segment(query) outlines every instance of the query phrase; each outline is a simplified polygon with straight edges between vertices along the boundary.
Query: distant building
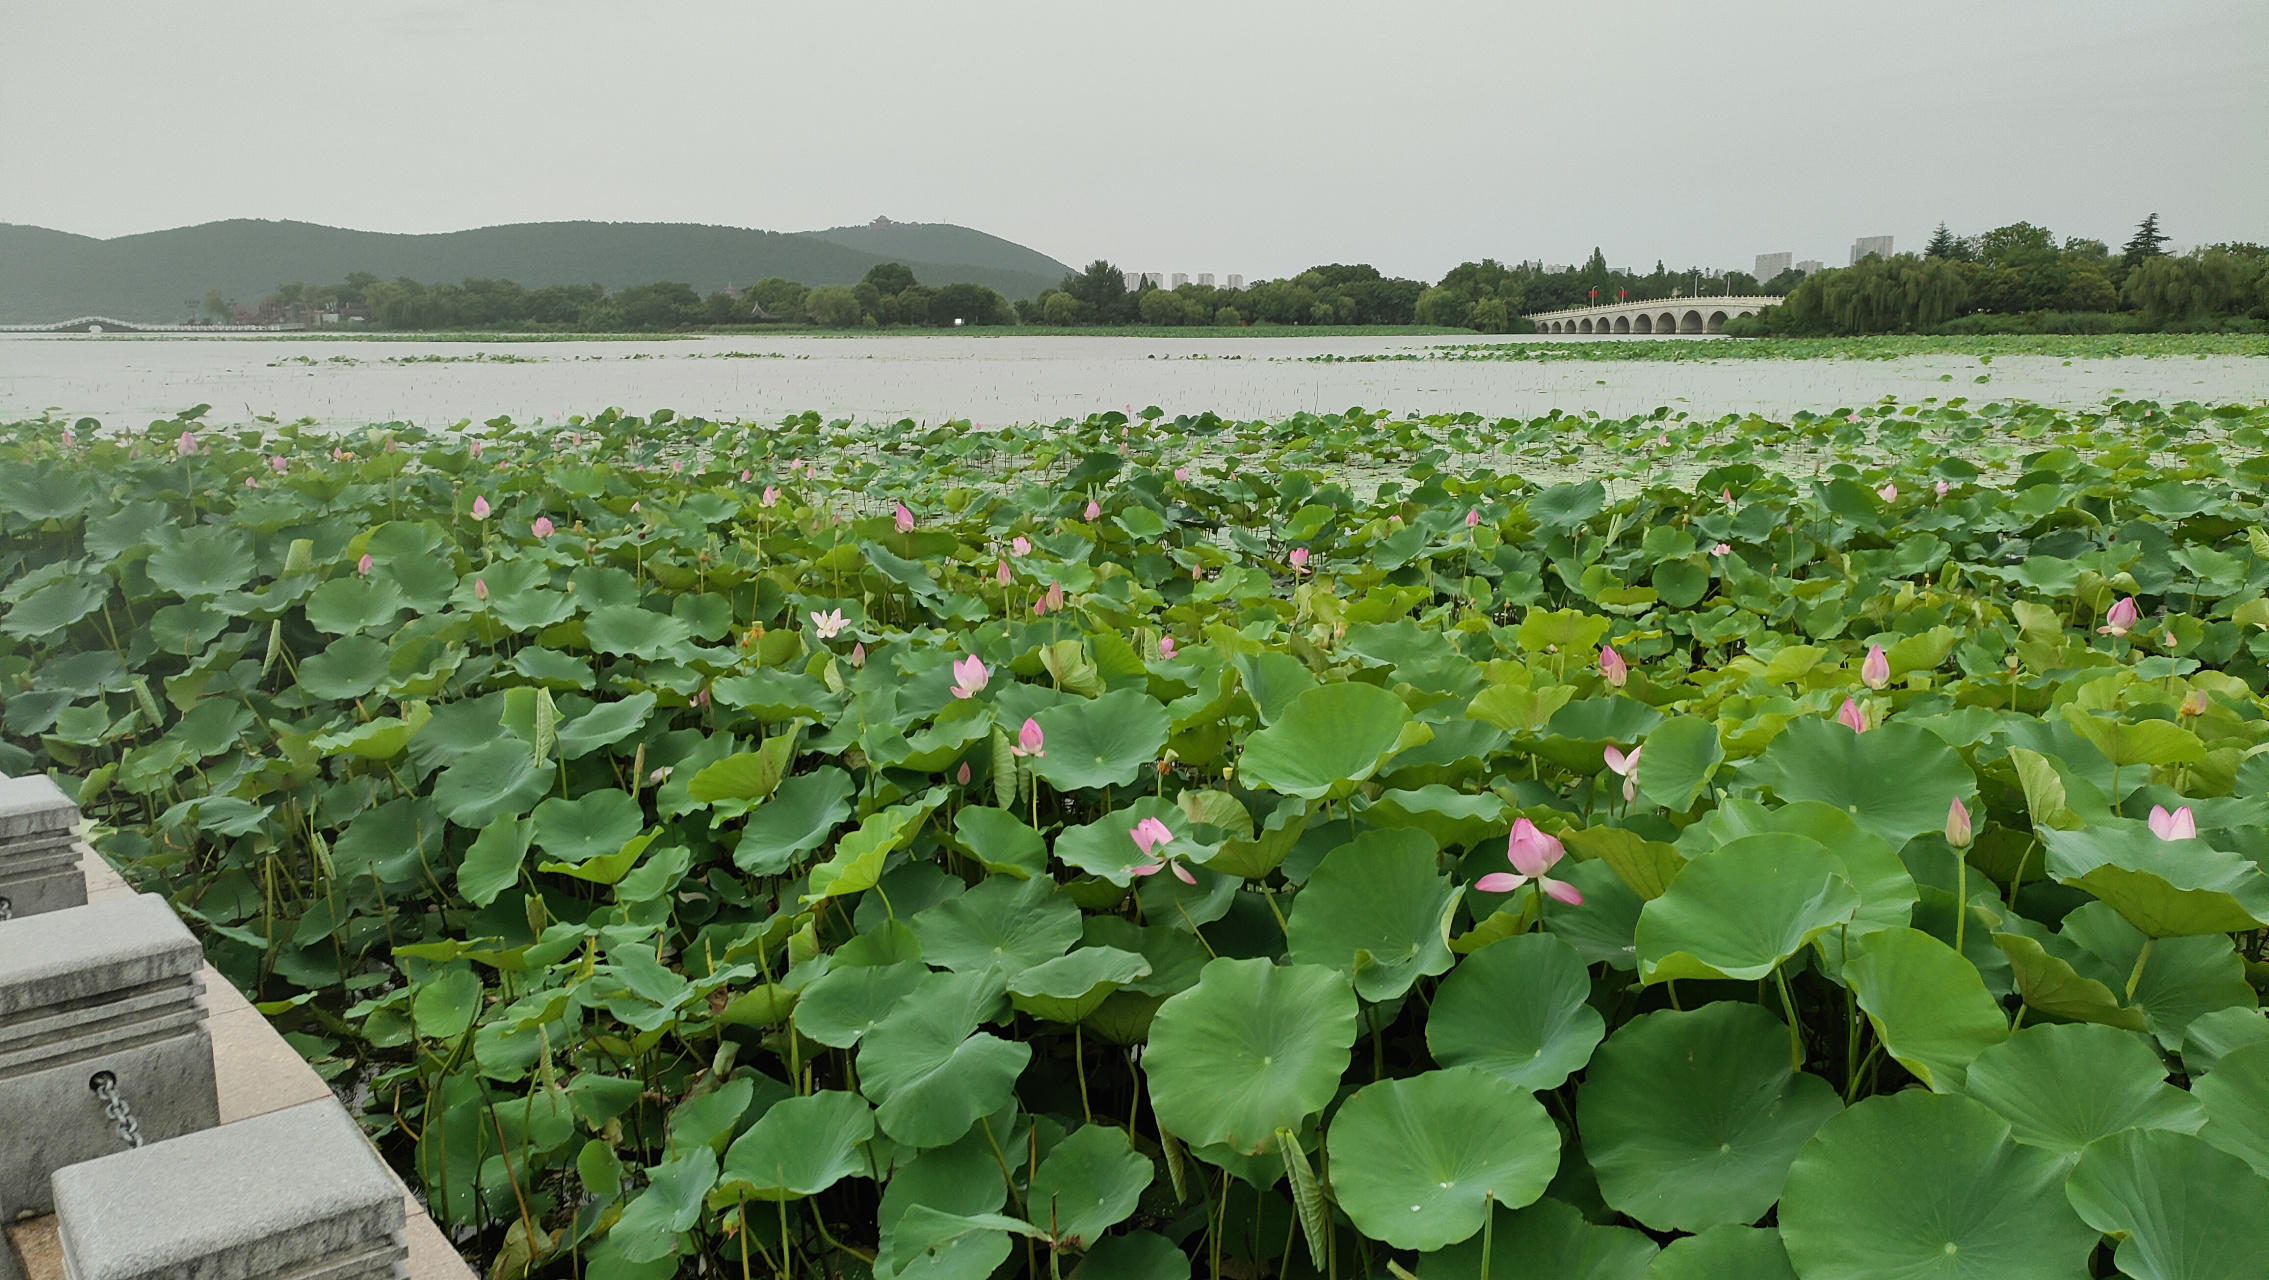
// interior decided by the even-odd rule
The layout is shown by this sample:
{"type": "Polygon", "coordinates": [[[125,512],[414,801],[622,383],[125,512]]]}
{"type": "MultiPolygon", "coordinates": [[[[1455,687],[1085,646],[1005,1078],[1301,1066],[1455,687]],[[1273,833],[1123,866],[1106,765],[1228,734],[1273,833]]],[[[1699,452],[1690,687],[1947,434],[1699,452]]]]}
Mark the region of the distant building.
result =
{"type": "Polygon", "coordinates": [[[1171,276],[1172,287],[1179,288],[1189,283],[1190,276],[1186,273],[1176,272],[1171,276]]]}
{"type": "Polygon", "coordinates": [[[1753,274],[1760,282],[1770,280],[1781,273],[1790,269],[1793,256],[1791,252],[1764,253],[1756,256],[1753,274]]]}
{"type": "Polygon", "coordinates": [[[1142,283],[1151,287],[1164,287],[1164,274],[1157,272],[1142,273],[1142,283]]]}
{"type": "Polygon", "coordinates": [[[1887,258],[1893,255],[1893,236],[1870,236],[1857,238],[1851,249],[1850,262],[1855,265],[1868,255],[1872,254],[1887,258]]]}
{"type": "Polygon", "coordinates": [[[1133,271],[1122,271],[1124,289],[1129,292],[1138,291],[1141,286],[1143,277],[1141,273],[1133,271]]]}
{"type": "Polygon", "coordinates": [[[1226,288],[1235,291],[1244,289],[1244,276],[1237,274],[1231,274],[1226,277],[1226,288]]]}
{"type": "Polygon", "coordinates": [[[893,221],[885,216],[878,215],[867,226],[874,228],[882,228],[894,225],[893,221]]]}
{"type": "Polygon", "coordinates": [[[1815,273],[1824,269],[1824,263],[1820,260],[1804,260],[1794,263],[1794,269],[1807,275],[1815,273]]]}
{"type": "Polygon", "coordinates": [[[1568,264],[1547,264],[1542,267],[1543,274],[1552,275],[1570,273],[1574,268],[1568,264]]]}
{"type": "Polygon", "coordinates": [[[1213,273],[1199,273],[1197,277],[1197,281],[1199,285],[1210,288],[1215,286],[1215,277],[1213,273]]]}

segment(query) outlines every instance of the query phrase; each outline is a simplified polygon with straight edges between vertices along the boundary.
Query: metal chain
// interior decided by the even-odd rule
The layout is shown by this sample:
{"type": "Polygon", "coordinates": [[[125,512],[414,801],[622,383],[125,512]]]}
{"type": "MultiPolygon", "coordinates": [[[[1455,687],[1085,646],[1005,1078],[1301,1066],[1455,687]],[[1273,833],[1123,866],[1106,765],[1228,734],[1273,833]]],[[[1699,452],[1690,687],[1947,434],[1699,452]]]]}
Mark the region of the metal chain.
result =
{"type": "Polygon", "coordinates": [[[13,912],[12,900],[5,896],[0,896],[0,922],[11,920],[13,912]]]}
{"type": "Polygon", "coordinates": [[[111,1121],[118,1137],[131,1149],[137,1149],[145,1145],[137,1122],[128,1104],[119,1093],[115,1076],[110,1071],[101,1071],[90,1080],[90,1089],[104,1101],[106,1114],[111,1121]]]}

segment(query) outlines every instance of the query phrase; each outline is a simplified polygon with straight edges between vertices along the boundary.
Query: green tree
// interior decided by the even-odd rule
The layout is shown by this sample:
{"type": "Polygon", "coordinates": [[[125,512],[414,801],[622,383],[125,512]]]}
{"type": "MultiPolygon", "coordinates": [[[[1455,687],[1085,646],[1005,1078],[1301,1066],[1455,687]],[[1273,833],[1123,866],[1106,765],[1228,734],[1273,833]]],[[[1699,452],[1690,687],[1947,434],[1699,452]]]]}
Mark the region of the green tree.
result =
{"type": "Polygon", "coordinates": [[[1059,288],[1083,304],[1089,320],[1096,323],[1124,322],[1133,318],[1137,303],[1125,287],[1124,272],[1106,260],[1096,259],[1080,272],[1065,276],[1059,288]]]}
{"type": "Polygon", "coordinates": [[[850,288],[838,285],[823,285],[811,290],[804,300],[805,311],[813,323],[826,328],[848,328],[858,326],[861,316],[860,300],[850,288]]]}
{"type": "Polygon", "coordinates": [[[1042,297],[1040,309],[1042,321],[1053,326],[1071,326],[1081,323],[1085,305],[1071,293],[1051,290],[1042,297]]]}
{"type": "Polygon", "coordinates": [[[2123,263],[2132,268],[2146,259],[2164,256],[2163,246],[2170,238],[2160,231],[2158,218],[2155,210],[2141,222],[2123,250],[2123,263]]]}
{"type": "Polygon", "coordinates": [[[919,283],[910,268],[895,262],[878,263],[866,272],[860,283],[872,286],[879,295],[897,295],[919,283]]]}
{"type": "Polygon", "coordinates": [[[1006,316],[1012,314],[1005,300],[991,288],[971,283],[955,283],[940,287],[927,301],[926,318],[929,323],[950,327],[957,321],[970,325],[992,325],[1006,322],[1006,316]]]}
{"type": "Polygon", "coordinates": [[[233,311],[219,288],[208,289],[203,305],[204,312],[218,320],[227,320],[233,311]]]}
{"type": "Polygon", "coordinates": [[[1960,241],[1952,233],[1943,221],[1936,227],[1922,254],[1927,258],[1954,259],[1960,257],[1960,241]]]}

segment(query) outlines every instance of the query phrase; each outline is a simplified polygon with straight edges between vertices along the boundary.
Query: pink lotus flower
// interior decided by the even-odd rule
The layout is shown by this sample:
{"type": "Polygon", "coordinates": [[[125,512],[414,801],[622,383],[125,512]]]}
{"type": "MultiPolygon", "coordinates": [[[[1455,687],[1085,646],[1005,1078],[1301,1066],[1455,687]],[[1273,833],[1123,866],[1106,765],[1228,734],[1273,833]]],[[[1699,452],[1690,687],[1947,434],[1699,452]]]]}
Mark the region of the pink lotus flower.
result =
{"type": "Polygon", "coordinates": [[[974,655],[969,655],[965,659],[954,662],[952,668],[955,683],[951,690],[953,696],[959,699],[966,699],[985,688],[989,678],[988,668],[974,655]]]}
{"type": "Polygon", "coordinates": [[[177,439],[176,443],[177,455],[185,457],[192,456],[198,453],[199,449],[193,434],[185,429],[177,439]]]}
{"type": "Polygon", "coordinates": [[[1035,616],[1044,616],[1047,610],[1044,597],[1034,601],[1032,605],[1032,611],[1035,616]]]}
{"type": "Polygon", "coordinates": [[[1102,513],[1102,509],[1097,501],[1090,499],[1084,510],[1084,519],[1091,522],[1099,518],[1102,513]]]}
{"type": "Polygon", "coordinates": [[[1734,499],[1730,492],[1730,487],[1721,489],[1721,501],[1729,506],[1734,503],[1734,499]]]}
{"type": "Polygon", "coordinates": [[[1028,556],[1031,550],[1031,545],[1028,539],[1022,536],[1017,536],[1011,539],[1010,547],[1012,554],[1020,558],[1028,556]]]}
{"type": "Polygon", "coordinates": [[[2184,717],[2195,717],[2203,714],[2210,706],[2209,697],[2203,689],[2192,689],[2186,693],[2178,707],[2178,714],[2184,717]]]}
{"type": "Polygon", "coordinates": [[[557,528],[548,517],[540,516],[531,524],[531,534],[538,539],[546,539],[553,535],[557,528]]]}
{"type": "Polygon", "coordinates": [[[752,478],[752,472],[748,469],[744,468],[741,472],[739,478],[740,482],[744,484],[749,483],[752,478]]]}
{"type": "Polygon", "coordinates": [[[1477,508],[1468,510],[1465,519],[1465,524],[1468,529],[1476,527],[1480,522],[1480,516],[1477,508]]]}
{"type": "Polygon", "coordinates": [[[357,561],[357,573],[361,576],[366,576],[372,571],[374,564],[372,556],[365,552],[357,561]]]}
{"type": "Polygon", "coordinates": [[[489,591],[483,578],[476,578],[474,586],[474,594],[477,600],[484,601],[489,599],[489,591]]]}
{"type": "Polygon", "coordinates": [[[815,611],[808,613],[820,639],[825,640],[834,638],[846,625],[841,610],[838,608],[825,615],[815,611]]]}
{"type": "Polygon", "coordinates": [[[1860,674],[1863,683],[1872,690],[1880,690],[1888,686],[1891,676],[1886,654],[1880,644],[1871,647],[1861,665],[1860,674]]]}
{"type": "Polygon", "coordinates": [[[911,532],[915,526],[914,516],[911,512],[903,503],[898,503],[895,510],[895,527],[900,532],[911,532]]]}
{"type": "Polygon", "coordinates": [[[1130,831],[1130,835],[1145,857],[1153,859],[1150,864],[1132,869],[1130,874],[1134,876],[1148,876],[1164,868],[1170,868],[1177,879],[1192,886],[1197,884],[1197,878],[1171,856],[1157,852],[1172,841],[1171,830],[1159,818],[1144,818],[1130,831]]]}
{"type": "Polygon", "coordinates": [[[2105,614],[2105,625],[2097,629],[2099,633],[2123,638],[2137,622],[2139,614],[2134,598],[2130,596],[2115,603],[2105,614]]]}
{"type": "Polygon", "coordinates": [[[1951,801],[1944,832],[1947,843],[1958,849],[1967,848],[1973,841],[1974,835],[1971,818],[1965,806],[1958,797],[1951,801]]]}
{"type": "Polygon", "coordinates": [[[779,489],[775,486],[767,486],[759,496],[760,507],[769,508],[776,504],[780,495],[779,489]]]}
{"type": "Polygon", "coordinates": [[[1049,611],[1060,611],[1064,606],[1064,593],[1060,584],[1052,581],[1044,597],[1049,611]]]}
{"type": "Polygon", "coordinates": [[[483,443],[479,438],[470,438],[469,443],[469,455],[474,460],[478,460],[482,457],[483,443]]]}
{"type": "Polygon", "coordinates": [[[1508,839],[1507,856],[1517,873],[1493,873],[1481,877],[1472,884],[1477,891],[1491,893],[1512,892],[1533,881],[1548,895],[1568,905],[1582,905],[1581,892],[1573,884],[1550,878],[1545,873],[1565,856],[1565,848],[1559,840],[1537,828],[1529,818],[1516,819],[1508,839]]]}
{"type": "Polygon", "coordinates": [[[1886,503],[1895,503],[1898,496],[1898,490],[1895,483],[1887,483],[1876,491],[1879,498],[1886,503]]]}
{"type": "Polygon", "coordinates": [[[1939,498],[1945,497],[1950,491],[1950,483],[1944,480],[1939,480],[1935,486],[1935,495],[1939,498]]]}
{"type": "Polygon", "coordinates": [[[1158,644],[1158,650],[1160,658],[1166,660],[1171,660],[1175,657],[1176,647],[1174,640],[1170,635],[1161,635],[1158,644]]]}
{"type": "Polygon", "coordinates": [[[1019,730],[1017,743],[1011,747],[1012,755],[1019,757],[1044,757],[1044,734],[1034,719],[1028,717],[1019,730]]]}
{"type": "Polygon", "coordinates": [[[1856,733],[1865,733],[1869,727],[1865,713],[1855,701],[1847,697],[1835,716],[1837,721],[1856,733]]]}
{"type": "Polygon", "coordinates": [[[1723,557],[1731,554],[1732,550],[1730,544],[1723,542],[1718,542],[1712,548],[1712,554],[1719,557],[1723,557]]]}
{"type": "Polygon", "coordinates": [[[2192,809],[2187,805],[2179,807],[2171,813],[2162,806],[2154,805],[2148,819],[2149,826],[2154,835],[2162,841],[2197,839],[2197,830],[2192,809]]]}
{"type": "Polygon", "coordinates": [[[1189,473],[1186,467],[1176,467],[1173,472],[1173,477],[1175,481],[1185,483],[1189,480],[1189,473]]]}
{"type": "Polygon", "coordinates": [[[683,472],[683,461],[673,461],[672,466],[672,470],[675,475],[683,472]]]}
{"type": "Polygon", "coordinates": [[[1004,587],[1012,582],[1012,572],[1005,559],[998,561],[996,573],[997,582],[1004,587]]]}
{"type": "Polygon", "coordinates": [[[251,475],[244,476],[244,487],[254,489],[258,487],[257,479],[251,475]]]}
{"type": "Polygon", "coordinates": [[[470,509],[471,518],[476,522],[483,521],[489,516],[491,509],[484,496],[477,495],[474,500],[470,509]]]}
{"type": "Polygon", "coordinates": [[[1610,686],[1620,689],[1626,685],[1629,672],[1626,660],[1610,646],[1603,646],[1599,652],[1598,665],[1603,677],[1610,686]]]}
{"type": "Polygon", "coordinates": [[[1635,802],[1637,797],[1635,775],[1636,768],[1644,746],[1636,747],[1626,756],[1616,746],[1610,745],[1603,749],[1604,761],[1611,770],[1624,779],[1623,796],[1626,803],[1635,802]]]}
{"type": "Polygon", "coordinates": [[[866,653],[862,642],[855,642],[850,658],[851,664],[855,669],[863,668],[866,662],[866,653]]]}
{"type": "Polygon", "coordinates": [[[1309,549],[1305,547],[1295,547],[1289,553],[1288,562],[1291,569],[1297,575],[1307,573],[1307,567],[1310,557],[1309,549]]]}
{"type": "Polygon", "coordinates": [[[278,474],[284,474],[288,469],[290,460],[280,455],[268,457],[268,464],[271,470],[278,474]]]}
{"type": "Polygon", "coordinates": [[[958,768],[956,775],[956,780],[959,785],[966,786],[970,782],[972,774],[968,761],[963,761],[958,768]]]}

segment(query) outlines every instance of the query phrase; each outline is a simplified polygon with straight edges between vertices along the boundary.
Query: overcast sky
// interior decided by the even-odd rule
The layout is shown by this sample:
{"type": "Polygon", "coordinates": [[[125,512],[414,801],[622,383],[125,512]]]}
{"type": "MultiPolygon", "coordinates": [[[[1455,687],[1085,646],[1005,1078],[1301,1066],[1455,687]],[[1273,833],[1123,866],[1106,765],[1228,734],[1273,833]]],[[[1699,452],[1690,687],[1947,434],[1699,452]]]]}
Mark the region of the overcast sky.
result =
{"type": "Polygon", "coordinates": [[[2023,219],[2117,243],[2153,209],[2179,245],[2269,236],[2269,3],[2246,0],[1706,4],[1181,0],[1121,3],[403,0],[381,3],[0,0],[0,220],[108,236],[234,217],[288,218],[383,231],[428,232],[527,220],[691,221],[796,231],[888,217],[976,226],[1076,264],[1103,255],[1128,268],[1270,276],[1333,260],[1429,278],[1472,257],[1579,261],[1597,244],[1615,265],[1741,266],[1774,249],[1842,264],[1854,236],[1885,233],[1914,249],[1940,219],[1965,232],[2023,219]]]}

